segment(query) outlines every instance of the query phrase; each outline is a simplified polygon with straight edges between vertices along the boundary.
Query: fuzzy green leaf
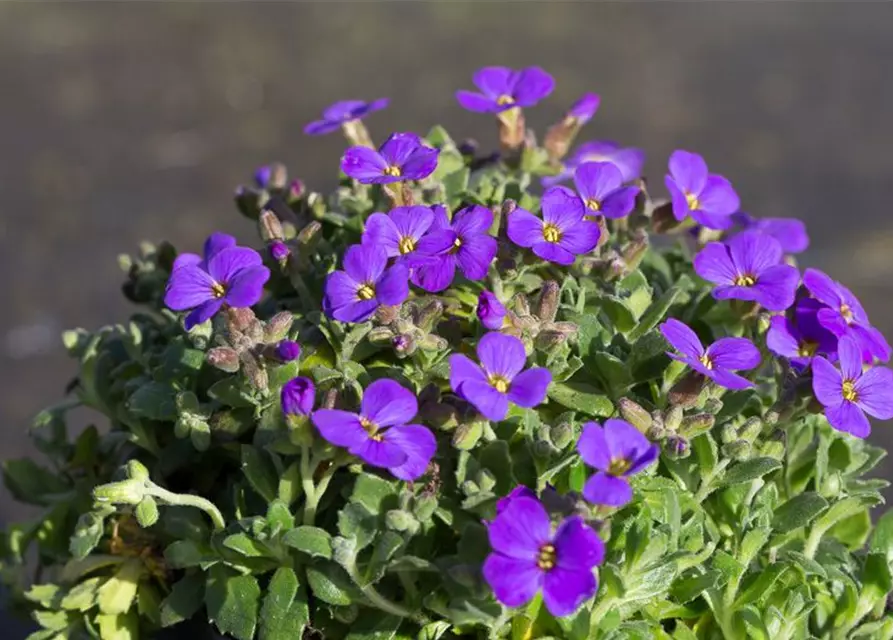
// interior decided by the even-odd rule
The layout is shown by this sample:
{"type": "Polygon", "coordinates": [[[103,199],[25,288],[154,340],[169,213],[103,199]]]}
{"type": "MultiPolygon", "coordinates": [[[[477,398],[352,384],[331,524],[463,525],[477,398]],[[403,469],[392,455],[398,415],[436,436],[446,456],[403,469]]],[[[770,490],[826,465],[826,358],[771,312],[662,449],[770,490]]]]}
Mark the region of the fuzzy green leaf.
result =
{"type": "Polygon", "coordinates": [[[260,621],[259,640],[292,640],[301,638],[305,627],[309,621],[309,614],[306,595],[302,589],[295,571],[290,567],[281,567],[274,574],[270,581],[260,614],[260,621]]]}
{"type": "Polygon", "coordinates": [[[732,485],[750,481],[759,478],[780,468],[783,464],[774,458],[768,457],[757,457],[739,463],[729,468],[723,478],[723,485],[732,485]]]}
{"type": "Polygon", "coordinates": [[[186,576],[174,584],[169,595],[161,603],[160,617],[162,626],[167,627],[189,619],[198,611],[204,601],[205,579],[203,573],[196,572],[186,576]]]}
{"type": "Polygon", "coordinates": [[[308,526],[300,526],[286,533],[282,538],[282,542],[287,545],[313,557],[321,557],[327,559],[331,559],[332,555],[331,538],[330,534],[324,530],[316,527],[308,526]]]}
{"type": "Polygon", "coordinates": [[[808,492],[795,496],[777,508],[774,513],[772,523],[772,528],[779,533],[785,533],[807,525],[811,522],[828,508],[828,502],[821,496],[814,492],[808,492]]]}
{"type": "Polygon", "coordinates": [[[206,584],[205,599],[209,620],[213,622],[222,633],[231,635],[239,640],[253,640],[257,624],[258,605],[261,592],[256,579],[250,575],[234,575],[230,569],[218,564],[210,568],[206,584]]]}

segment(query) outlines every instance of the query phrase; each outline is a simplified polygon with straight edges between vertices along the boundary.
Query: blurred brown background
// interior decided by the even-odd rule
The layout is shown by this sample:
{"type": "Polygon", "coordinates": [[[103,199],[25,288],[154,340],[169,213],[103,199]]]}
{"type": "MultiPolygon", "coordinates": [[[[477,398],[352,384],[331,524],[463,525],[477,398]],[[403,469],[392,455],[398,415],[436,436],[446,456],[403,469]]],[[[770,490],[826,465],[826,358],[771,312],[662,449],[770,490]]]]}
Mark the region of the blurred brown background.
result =
{"type": "MultiPolygon", "coordinates": [[[[300,128],[334,99],[392,97],[392,108],[371,117],[368,124],[379,139],[392,130],[424,131],[442,122],[458,137],[473,136],[488,145],[494,143],[490,118],[461,111],[452,97],[456,88],[469,88],[472,71],[485,64],[542,65],[557,77],[557,91],[528,117],[539,128],[552,121],[585,89],[602,94],[602,108],[581,138],[612,138],[648,151],[647,174],[660,186],[668,154],[677,146],[702,152],[712,168],[734,180],[747,211],[766,216],[796,215],[807,219],[814,243],[803,262],[825,268],[857,290],[877,325],[893,337],[890,185],[893,180],[893,82],[893,3],[645,3],[477,2],[164,3],[1,3],[0,8],[0,273],[4,308],[0,321],[0,409],[4,458],[31,452],[24,432],[32,414],[59,396],[75,369],[61,349],[58,333],[66,327],[95,327],[127,317],[115,257],[145,239],[172,239],[180,248],[196,249],[209,231],[219,228],[250,236],[252,228],[235,213],[230,194],[259,164],[279,159],[316,190],[332,186],[343,143],[340,137],[307,138],[300,128]]],[[[5,494],[0,499],[0,521],[23,514],[5,494]]],[[[871,438],[893,446],[893,425],[882,425],[871,438]]]]}

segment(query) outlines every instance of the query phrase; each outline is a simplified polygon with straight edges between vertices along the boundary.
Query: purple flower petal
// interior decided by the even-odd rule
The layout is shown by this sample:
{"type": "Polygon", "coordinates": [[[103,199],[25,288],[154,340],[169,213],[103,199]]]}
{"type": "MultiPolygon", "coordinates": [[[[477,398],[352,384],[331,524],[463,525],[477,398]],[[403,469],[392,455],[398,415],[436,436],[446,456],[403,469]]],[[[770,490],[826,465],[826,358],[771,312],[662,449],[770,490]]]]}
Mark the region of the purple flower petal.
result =
{"type": "Polygon", "coordinates": [[[496,255],[498,248],[496,239],[488,235],[471,235],[465,237],[459,250],[455,256],[465,277],[470,280],[480,280],[486,277],[489,267],[496,255]]]}
{"type": "Polygon", "coordinates": [[[684,192],[672,176],[668,175],[665,178],[665,185],[671,196],[672,211],[674,216],[677,221],[682,221],[691,214],[691,210],[684,192]]]}
{"type": "Polygon", "coordinates": [[[400,254],[399,246],[400,242],[400,234],[396,224],[387,214],[381,213],[374,213],[366,220],[365,229],[362,238],[362,245],[376,245],[384,249],[388,257],[398,257],[400,254]]]}
{"type": "Polygon", "coordinates": [[[214,288],[215,282],[211,276],[197,265],[186,265],[173,271],[167,284],[164,301],[166,306],[175,311],[180,311],[191,309],[214,299],[214,288]]]}
{"type": "Polygon", "coordinates": [[[387,253],[382,247],[376,246],[352,245],[346,251],[343,257],[343,269],[356,283],[374,283],[380,278],[387,264],[387,253]]]}
{"type": "Polygon", "coordinates": [[[385,468],[394,468],[405,464],[409,458],[409,454],[402,449],[398,444],[384,439],[384,433],[381,440],[369,437],[363,441],[348,449],[350,453],[360,458],[365,462],[374,466],[385,468]]]}
{"type": "Polygon", "coordinates": [[[211,299],[197,306],[186,318],[184,322],[185,329],[189,331],[195,326],[204,323],[212,317],[219,311],[223,304],[223,299],[211,299]]]}
{"type": "Polygon", "coordinates": [[[504,306],[492,292],[485,290],[480,293],[478,300],[477,315],[482,324],[488,329],[497,330],[502,327],[507,311],[504,306]]]}
{"type": "Polygon", "coordinates": [[[372,383],[365,389],[361,405],[361,412],[364,417],[379,427],[402,425],[411,421],[418,411],[418,405],[416,397],[413,393],[395,381],[388,379],[379,379],[372,383]]]}
{"type": "Polygon", "coordinates": [[[853,336],[861,347],[863,355],[863,361],[870,364],[876,359],[885,362],[889,361],[891,354],[891,347],[881,332],[873,327],[868,327],[857,324],[853,324],[848,327],[846,332],[853,336]]]}
{"type": "Polygon", "coordinates": [[[517,77],[514,71],[506,67],[495,66],[481,68],[474,74],[472,79],[474,84],[488,97],[494,100],[503,95],[512,95],[514,90],[517,77]]]}
{"type": "Polygon", "coordinates": [[[791,265],[782,264],[767,269],[758,276],[756,284],[752,288],[756,293],[755,300],[766,309],[772,311],[782,311],[788,308],[794,303],[796,292],[800,279],[799,271],[791,265]]]}
{"type": "Polygon", "coordinates": [[[402,173],[405,178],[411,180],[421,180],[433,173],[437,166],[439,155],[439,149],[419,146],[411,155],[402,166],[402,173]]]}
{"type": "Polygon", "coordinates": [[[553,543],[556,549],[556,565],[562,569],[590,571],[595,567],[603,563],[606,551],[604,543],[594,530],[587,525],[580,516],[570,516],[557,529],[553,543]]]}
{"type": "Polygon", "coordinates": [[[587,162],[578,166],[574,174],[574,182],[580,197],[583,201],[594,200],[600,204],[605,197],[622,186],[623,178],[619,169],[614,164],[607,162],[587,162]]]}
{"type": "Polygon", "coordinates": [[[708,170],[704,159],[698,154],[682,150],[677,150],[672,153],[669,160],[669,169],[679,189],[697,195],[701,193],[707,183],[708,177],[708,170]]]}
{"type": "Polygon", "coordinates": [[[826,407],[825,414],[831,426],[838,430],[846,432],[860,438],[864,438],[868,436],[871,430],[870,423],[862,410],[855,404],[851,402],[845,401],[837,406],[832,406],[826,407]]]}
{"type": "Polygon", "coordinates": [[[545,368],[532,368],[517,375],[512,381],[508,393],[508,400],[521,407],[530,408],[537,406],[545,400],[548,387],[552,378],[550,371],[545,368]]]}
{"type": "Polygon", "coordinates": [[[739,274],[733,262],[728,249],[724,244],[716,242],[709,242],[695,256],[693,260],[694,271],[702,278],[716,284],[732,284],[739,274]]]}
{"type": "Polygon", "coordinates": [[[660,330],[663,335],[672,346],[681,353],[696,359],[703,355],[705,351],[701,342],[695,333],[685,324],[675,319],[671,318],[660,325],[660,330]]]}
{"type": "Polygon", "coordinates": [[[384,275],[378,280],[375,286],[376,297],[378,301],[385,305],[394,306],[401,304],[406,300],[409,294],[409,287],[408,283],[409,273],[406,267],[402,264],[396,264],[385,271],[384,275]]]}
{"type": "Polygon", "coordinates": [[[285,415],[310,415],[314,407],[315,401],[315,385],[309,378],[303,377],[296,377],[285,384],[280,391],[280,402],[282,410],[285,415]]]}
{"type": "Polygon", "coordinates": [[[383,183],[399,181],[400,178],[385,174],[389,164],[378,151],[363,146],[356,146],[348,148],[341,160],[341,170],[348,176],[365,183],[383,183]]]}
{"type": "Polygon", "coordinates": [[[480,93],[464,90],[458,90],[455,95],[457,100],[462,107],[469,111],[481,113],[486,113],[500,111],[506,108],[511,108],[511,104],[504,107],[498,105],[496,101],[480,93]]]}
{"type": "Polygon", "coordinates": [[[434,220],[434,213],[430,207],[422,206],[411,206],[407,207],[395,207],[388,215],[395,225],[398,231],[400,236],[413,238],[417,240],[421,238],[429,230],[434,220]]]}
{"type": "Polygon", "coordinates": [[[368,104],[361,100],[343,100],[334,103],[325,109],[323,116],[326,120],[342,122],[356,118],[358,114],[364,113],[368,104]]]}
{"type": "Polygon", "coordinates": [[[840,369],[844,380],[857,380],[862,373],[862,355],[860,347],[857,341],[851,335],[846,335],[839,340],[838,345],[838,350],[840,369]]]}
{"type": "Polygon", "coordinates": [[[624,477],[613,476],[601,471],[599,471],[586,482],[582,492],[585,499],[592,504],[616,507],[624,506],[632,500],[633,494],[632,488],[624,477]]]}
{"type": "Polygon", "coordinates": [[[487,382],[480,384],[473,382],[466,381],[454,388],[457,394],[475,407],[479,413],[489,420],[498,422],[504,419],[508,412],[509,403],[507,394],[500,392],[487,382]]]}
{"type": "Polygon", "coordinates": [[[393,133],[382,145],[379,151],[385,162],[390,166],[403,167],[404,164],[422,144],[421,140],[417,134],[406,132],[393,133]]]}
{"type": "Polygon", "coordinates": [[[270,270],[264,266],[255,266],[238,271],[231,279],[225,295],[225,302],[235,308],[251,307],[259,301],[263,294],[264,286],[270,276],[270,270]]]}
{"type": "Polygon", "coordinates": [[[739,273],[757,275],[769,268],[780,264],[783,259],[783,251],[779,243],[772,237],[759,232],[752,231],[738,234],[727,243],[729,253],[733,263],[739,273]]]}
{"type": "Polygon", "coordinates": [[[731,337],[719,339],[708,348],[706,353],[715,367],[730,370],[748,370],[757,367],[761,360],[759,349],[748,339],[731,337]]]}
{"type": "Polygon", "coordinates": [[[554,88],[555,83],[552,76],[539,67],[528,67],[519,72],[514,86],[513,96],[517,105],[521,107],[529,107],[533,106],[541,100],[551,94],[554,88]]]}
{"type": "Polygon", "coordinates": [[[200,266],[203,262],[202,256],[192,253],[182,253],[176,257],[171,270],[172,272],[187,266],[198,266],[201,268],[205,268],[200,266]]]}
{"type": "MultiPolygon", "coordinates": [[[[609,454],[612,459],[618,458],[632,462],[648,452],[651,447],[650,441],[636,428],[624,420],[618,419],[608,419],[604,425],[604,435],[609,454]]],[[[633,471],[627,470],[626,475],[632,475],[633,471]]]]}
{"type": "Polygon", "coordinates": [[[727,230],[733,226],[733,217],[726,214],[715,213],[701,209],[690,211],[692,219],[700,225],[709,229],[718,230],[727,230]]]}
{"type": "Polygon", "coordinates": [[[724,177],[717,175],[709,175],[705,185],[698,195],[699,209],[717,215],[725,215],[729,216],[740,209],[740,199],[729,181],[724,177]]]}
{"type": "Polygon", "coordinates": [[[598,243],[601,233],[599,225],[594,222],[584,220],[567,227],[563,230],[559,246],[563,249],[577,255],[581,255],[586,254],[594,250],[598,243]]]}
{"type": "Polygon", "coordinates": [[[731,390],[740,390],[754,387],[754,384],[745,378],[732,372],[720,369],[716,369],[709,371],[700,371],[712,379],[718,385],[731,390]]]}
{"type": "Polygon", "coordinates": [[[217,283],[228,284],[235,274],[244,269],[262,264],[262,257],[253,249],[245,247],[231,247],[218,251],[208,262],[208,271],[210,275],[217,283]]]}
{"type": "Polygon", "coordinates": [[[547,261],[564,266],[569,266],[575,262],[576,256],[568,250],[556,243],[542,241],[532,245],[532,251],[540,258],[547,261]]]}
{"type": "Polygon", "coordinates": [[[329,309],[336,309],[352,303],[358,301],[357,292],[360,284],[343,271],[336,271],[329,274],[325,282],[325,306],[329,309]]]}
{"type": "Polygon", "coordinates": [[[477,353],[481,364],[485,372],[491,375],[503,376],[507,381],[512,381],[523,369],[526,363],[526,354],[522,341],[516,337],[490,331],[481,338],[477,347],[477,353]]]}
{"type": "Polygon", "coordinates": [[[822,357],[815,357],[812,362],[813,384],[813,390],[816,397],[821,404],[825,406],[837,406],[843,401],[842,392],[842,378],[840,372],[827,360],[822,357]]]}
{"type": "Polygon", "coordinates": [[[204,256],[206,263],[212,259],[215,255],[228,248],[235,247],[237,243],[235,238],[228,234],[220,232],[214,232],[206,240],[203,247],[204,256]]]}
{"type": "Polygon", "coordinates": [[[893,419],[893,371],[885,367],[873,367],[865,372],[854,385],[857,396],[857,403],[865,412],[874,417],[883,420],[893,419]]]}
{"type": "Polygon", "coordinates": [[[478,205],[475,205],[461,209],[455,215],[452,222],[452,226],[455,231],[462,236],[473,234],[488,234],[493,222],[493,213],[489,208],[478,205]]]}
{"type": "Polygon", "coordinates": [[[413,265],[412,279],[413,283],[429,292],[438,292],[447,289],[454,280],[457,263],[457,257],[453,255],[445,255],[427,259],[419,265],[413,265]]]}
{"type": "Polygon", "coordinates": [[[397,478],[410,482],[414,481],[423,475],[436,451],[436,440],[432,432],[426,427],[419,425],[407,425],[390,428],[383,435],[385,440],[397,445],[407,456],[406,462],[389,470],[397,478]]]}
{"type": "Polygon", "coordinates": [[[529,602],[541,588],[544,576],[534,559],[520,560],[508,557],[498,553],[491,553],[484,563],[482,571],[484,578],[492,589],[497,600],[508,607],[519,607],[529,602]]]}
{"type": "Polygon", "coordinates": [[[608,218],[615,219],[626,217],[631,213],[635,206],[635,201],[640,191],[639,187],[635,186],[629,187],[622,187],[614,191],[605,197],[601,204],[601,214],[608,218]]]}
{"type": "Polygon", "coordinates": [[[535,244],[543,241],[543,222],[538,218],[528,211],[519,208],[508,214],[507,227],[507,234],[510,240],[515,244],[522,247],[531,247],[535,244]]]}
{"type": "MultiPolygon", "coordinates": [[[[543,221],[557,226],[564,234],[572,227],[578,224],[587,212],[580,199],[572,190],[561,186],[549,188],[543,195],[541,205],[542,209],[543,221]]],[[[519,209],[510,214],[510,218],[517,214],[519,209]]]]}
{"type": "Polygon", "coordinates": [[[490,543],[493,550],[506,556],[519,560],[535,561],[541,547],[551,541],[551,522],[548,514],[538,499],[519,497],[512,501],[491,523],[488,529],[490,543]]]}
{"type": "Polygon", "coordinates": [[[590,422],[583,425],[583,429],[577,443],[577,449],[581,458],[586,464],[599,470],[605,471],[610,467],[611,461],[611,453],[609,449],[603,428],[598,423],[590,422]]]}
{"type": "Polygon", "coordinates": [[[358,446],[369,439],[369,435],[363,427],[359,418],[356,414],[341,410],[325,409],[319,409],[312,414],[311,418],[313,423],[324,439],[334,445],[350,449],[358,446]]]}
{"type": "Polygon", "coordinates": [[[496,513],[498,515],[508,507],[511,502],[518,498],[523,497],[537,499],[536,493],[532,490],[525,486],[521,485],[516,487],[506,496],[498,500],[496,506],[496,513]]]}
{"type": "Polygon", "coordinates": [[[801,358],[800,351],[800,343],[799,334],[793,322],[783,316],[773,316],[770,320],[770,327],[767,333],[766,339],[768,348],[775,354],[789,359],[793,361],[801,358]]]}
{"type": "Polygon", "coordinates": [[[546,573],[543,588],[543,602],[550,613],[556,617],[561,617],[571,615],[585,602],[593,597],[597,590],[597,581],[591,570],[586,571],[557,568],[546,573]]]}
{"type": "Polygon", "coordinates": [[[306,125],[303,130],[306,135],[324,135],[340,129],[342,125],[342,121],[333,121],[321,119],[319,120],[313,121],[306,125]]]}
{"type": "Polygon", "coordinates": [[[461,385],[468,382],[473,386],[489,386],[486,375],[481,367],[466,356],[461,354],[455,354],[450,356],[449,360],[450,364],[450,380],[452,389],[458,393],[461,385]]]}
{"type": "Polygon", "coordinates": [[[566,115],[575,119],[578,125],[582,125],[588,122],[595,114],[600,104],[600,96],[594,93],[586,93],[569,108],[566,115]]]}
{"type": "Polygon", "coordinates": [[[794,218],[761,218],[754,221],[751,226],[756,229],[773,237],[781,244],[785,253],[795,254],[805,251],[809,245],[809,237],[804,222],[794,218]]]}

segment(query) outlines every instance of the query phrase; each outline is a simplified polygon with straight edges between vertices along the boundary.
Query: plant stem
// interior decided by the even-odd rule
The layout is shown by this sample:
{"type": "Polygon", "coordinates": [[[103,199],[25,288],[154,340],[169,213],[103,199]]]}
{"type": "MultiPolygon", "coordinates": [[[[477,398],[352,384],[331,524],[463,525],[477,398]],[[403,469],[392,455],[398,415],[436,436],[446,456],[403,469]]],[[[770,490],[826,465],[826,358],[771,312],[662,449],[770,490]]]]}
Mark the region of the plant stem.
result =
{"type": "Polygon", "coordinates": [[[699,504],[703,502],[710,494],[717,488],[713,486],[713,480],[730,464],[731,460],[728,458],[720,461],[711,473],[704,477],[698,490],[694,497],[694,501],[699,504]]]}
{"type": "Polygon", "coordinates": [[[169,505],[194,507],[204,511],[210,518],[216,530],[221,530],[225,528],[226,524],[221,512],[213,503],[206,499],[196,496],[188,494],[177,494],[169,491],[149,481],[146,486],[146,494],[155,497],[169,505]]]}
{"type": "Polygon", "coordinates": [[[349,576],[371,605],[387,613],[398,617],[410,619],[420,624],[425,624],[429,621],[423,615],[415,613],[393,602],[378,592],[372,584],[364,584],[357,572],[357,568],[355,562],[351,562],[345,568],[349,576]]]}
{"type": "Polygon", "coordinates": [[[305,495],[305,501],[303,515],[303,524],[307,526],[314,525],[317,510],[319,502],[325,493],[332,478],[339,465],[336,461],[332,461],[328,468],[324,471],[318,482],[314,483],[313,477],[319,464],[317,460],[311,458],[309,447],[303,446],[301,456],[301,477],[302,485],[305,495]]]}

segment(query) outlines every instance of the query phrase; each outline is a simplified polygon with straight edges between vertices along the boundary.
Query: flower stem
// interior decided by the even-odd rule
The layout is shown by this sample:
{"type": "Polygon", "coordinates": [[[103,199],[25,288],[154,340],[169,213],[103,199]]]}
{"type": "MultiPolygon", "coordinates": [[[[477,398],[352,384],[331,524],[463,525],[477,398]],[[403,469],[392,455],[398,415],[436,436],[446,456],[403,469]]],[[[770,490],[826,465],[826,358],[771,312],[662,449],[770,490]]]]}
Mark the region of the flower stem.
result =
{"type": "Polygon", "coordinates": [[[340,465],[337,461],[332,461],[316,483],[313,478],[320,462],[310,455],[309,446],[302,447],[300,464],[301,470],[301,479],[305,497],[303,516],[303,524],[307,526],[314,525],[316,515],[319,502],[325,493],[335,472],[340,465]]]}
{"type": "Polygon", "coordinates": [[[146,485],[145,493],[160,500],[169,505],[176,506],[185,506],[197,508],[205,512],[210,518],[216,530],[221,530],[225,528],[226,524],[221,512],[213,503],[206,499],[196,496],[188,494],[177,494],[169,491],[149,481],[146,485]]]}
{"type": "Polygon", "coordinates": [[[713,480],[730,464],[731,459],[727,458],[720,461],[711,473],[704,477],[698,491],[694,497],[694,501],[699,504],[703,502],[716,488],[713,484],[713,480]]]}

